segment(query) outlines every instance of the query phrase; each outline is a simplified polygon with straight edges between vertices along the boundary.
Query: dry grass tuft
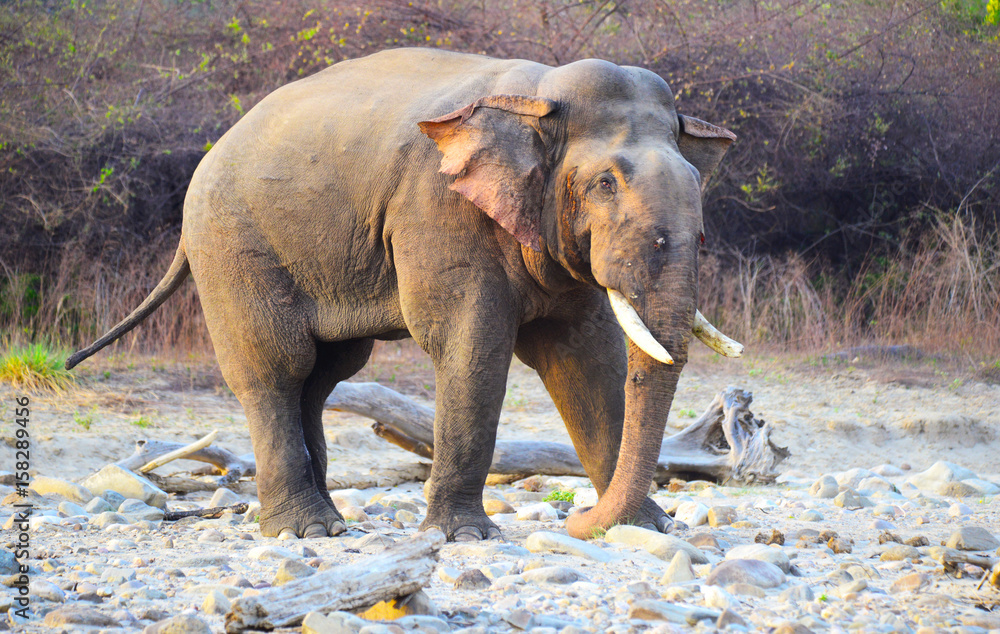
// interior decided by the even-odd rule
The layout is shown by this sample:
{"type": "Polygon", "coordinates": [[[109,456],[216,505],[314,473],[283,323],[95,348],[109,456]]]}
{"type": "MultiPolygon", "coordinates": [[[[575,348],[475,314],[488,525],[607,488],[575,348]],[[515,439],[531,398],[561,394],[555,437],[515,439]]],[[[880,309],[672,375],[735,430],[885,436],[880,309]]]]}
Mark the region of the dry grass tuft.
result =
{"type": "Polygon", "coordinates": [[[31,392],[48,391],[60,391],[71,386],[75,380],[72,374],[64,368],[68,353],[63,350],[53,350],[41,344],[31,344],[23,347],[11,347],[0,359],[0,381],[31,392]]]}

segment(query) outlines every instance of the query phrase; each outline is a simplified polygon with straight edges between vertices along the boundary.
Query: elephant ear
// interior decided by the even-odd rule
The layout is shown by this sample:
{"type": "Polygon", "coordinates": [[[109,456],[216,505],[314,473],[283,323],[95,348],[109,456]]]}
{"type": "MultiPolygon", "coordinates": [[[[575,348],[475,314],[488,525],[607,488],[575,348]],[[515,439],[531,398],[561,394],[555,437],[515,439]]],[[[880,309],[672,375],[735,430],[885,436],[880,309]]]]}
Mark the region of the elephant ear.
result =
{"type": "Polygon", "coordinates": [[[701,176],[701,184],[703,191],[713,172],[721,161],[729,146],[737,138],[735,134],[728,130],[692,117],[678,115],[679,127],[678,147],[683,157],[698,170],[701,176]]]}
{"type": "Polygon", "coordinates": [[[537,126],[537,119],[556,110],[556,102],[538,97],[511,95],[487,96],[449,114],[418,124],[422,132],[435,141],[443,155],[440,173],[458,176],[449,187],[465,196],[523,244],[535,250],[540,251],[540,218],[548,170],[547,151],[537,126]]]}

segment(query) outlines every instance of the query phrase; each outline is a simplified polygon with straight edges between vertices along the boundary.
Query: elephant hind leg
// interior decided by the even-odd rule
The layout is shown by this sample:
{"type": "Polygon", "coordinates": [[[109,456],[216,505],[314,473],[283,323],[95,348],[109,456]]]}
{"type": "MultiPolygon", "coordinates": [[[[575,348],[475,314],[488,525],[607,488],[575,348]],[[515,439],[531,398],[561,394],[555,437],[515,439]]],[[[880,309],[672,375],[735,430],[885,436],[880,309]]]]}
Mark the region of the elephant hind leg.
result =
{"type": "Polygon", "coordinates": [[[302,427],[316,485],[322,497],[333,506],[326,487],[327,460],[326,443],[322,420],[322,415],[326,399],[338,383],[349,378],[362,369],[369,359],[374,342],[371,338],[338,342],[317,342],[315,366],[304,382],[301,399],[302,427]]]}

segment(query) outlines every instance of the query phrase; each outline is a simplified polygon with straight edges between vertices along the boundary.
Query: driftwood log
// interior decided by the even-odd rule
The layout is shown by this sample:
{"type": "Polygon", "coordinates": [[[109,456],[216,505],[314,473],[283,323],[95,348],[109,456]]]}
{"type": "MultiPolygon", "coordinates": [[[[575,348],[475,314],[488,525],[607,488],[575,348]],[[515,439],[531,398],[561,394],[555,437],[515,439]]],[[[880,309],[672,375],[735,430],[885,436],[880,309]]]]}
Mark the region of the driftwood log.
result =
{"type": "MultiPolygon", "coordinates": [[[[770,439],[772,426],[754,417],[750,409],[752,393],[731,387],[718,394],[703,415],[684,430],[663,440],[655,480],[662,484],[673,478],[744,482],[771,482],[778,475],[774,467],[789,455],[787,449],[775,445],[770,439]]],[[[326,408],[362,415],[376,420],[373,429],[380,437],[422,457],[433,459],[433,409],[416,403],[400,393],[375,383],[339,383],[326,402],[326,408]]],[[[577,476],[587,476],[573,447],[567,444],[541,441],[498,441],[490,470],[491,474],[577,476]]]]}
{"type": "Polygon", "coordinates": [[[356,610],[417,592],[429,583],[437,565],[438,551],[445,540],[444,533],[432,529],[392,545],[382,554],[351,565],[329,569],[266,591],[259,595],[237,599],[225,617],[227,632],[231,634],[248,630],[268,630],[299,625],[307,613],[314,611],[325,613],[346,610],[356,610]]]}

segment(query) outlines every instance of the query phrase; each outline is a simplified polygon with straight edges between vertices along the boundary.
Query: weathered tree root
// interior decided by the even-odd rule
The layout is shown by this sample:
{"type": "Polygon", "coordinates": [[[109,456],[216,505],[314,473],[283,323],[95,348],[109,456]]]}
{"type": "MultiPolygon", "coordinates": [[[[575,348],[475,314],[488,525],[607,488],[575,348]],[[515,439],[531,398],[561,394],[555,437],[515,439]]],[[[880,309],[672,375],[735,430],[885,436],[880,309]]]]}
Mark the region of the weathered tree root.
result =
{"type": "Polygon", "coordinates": [[[141,439],[136,442],[134,453],[129,457],[117,462],[117,465],[129,470],[142,472],[150,477],[148,472],[173,460],[184,459],[209,463],[223,474],[211,483],[203,483],[215,488],[229,486],[242,478],[256,476],[256,467],[253,454],[238,456],[223,448],[208,446],[214,439],[213,433],[193,443],[187,444],[151,439],[141,439]]]}

